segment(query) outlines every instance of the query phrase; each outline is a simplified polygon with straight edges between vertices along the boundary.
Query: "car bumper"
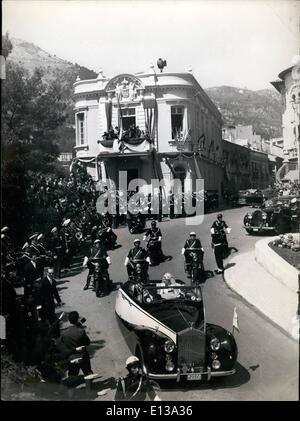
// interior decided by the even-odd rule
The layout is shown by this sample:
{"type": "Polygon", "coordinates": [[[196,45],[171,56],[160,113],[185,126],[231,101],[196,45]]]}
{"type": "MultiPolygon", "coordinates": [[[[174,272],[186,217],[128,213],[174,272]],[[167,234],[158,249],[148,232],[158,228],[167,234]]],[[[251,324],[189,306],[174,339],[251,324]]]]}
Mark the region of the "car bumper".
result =
{"type": "MultiPolygon", "coordinates": [[[[196,372],[192,374],[201,374],[201,379],[194,381],[208,380],[208,381],[213,377],[220,377],[227,376],[235,374],[236,370],[235,369],[224,371],[212,371],[211,369],[207,369],[206,371],[199,373],[196,372]]],[[[168,380],[168,379],[180,381],[182,379],[187,379],[187,375],[189,375],[178,371],[177,373],[160,374],[148,373],[148,377],[151,379],[156,380],[168,380]]],[[[191,374],[193,373],[188,373],[191,374]]]]}
{"type": "Polygon", "coordinates": [[[269,226],[268,227],[266,226],[261,227],[249,226],[243,226],[243,228],[248,230],[256,232],[267,231],[274,231],[275,229],[275,227],[269,226]]]}

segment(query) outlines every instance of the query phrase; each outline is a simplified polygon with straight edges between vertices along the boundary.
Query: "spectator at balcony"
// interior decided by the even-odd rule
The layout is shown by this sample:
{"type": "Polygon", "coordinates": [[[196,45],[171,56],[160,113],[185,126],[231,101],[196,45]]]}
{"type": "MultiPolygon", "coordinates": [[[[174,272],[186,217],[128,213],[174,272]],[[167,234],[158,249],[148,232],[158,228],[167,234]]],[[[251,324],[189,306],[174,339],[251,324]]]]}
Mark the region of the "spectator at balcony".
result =
{"type": "Polygon", "coordinates": [[[134,137],[139,138],[140,138],[142,133],[139,127],[140,126],[136,126],[136,136],[134,137]]]}

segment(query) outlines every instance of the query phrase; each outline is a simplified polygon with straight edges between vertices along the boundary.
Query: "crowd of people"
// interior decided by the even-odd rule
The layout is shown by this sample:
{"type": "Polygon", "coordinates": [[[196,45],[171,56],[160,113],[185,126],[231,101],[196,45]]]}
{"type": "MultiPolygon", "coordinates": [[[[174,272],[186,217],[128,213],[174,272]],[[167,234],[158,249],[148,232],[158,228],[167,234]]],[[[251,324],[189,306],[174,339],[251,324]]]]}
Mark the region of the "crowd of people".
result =
{"type": "Polygon", "coordinates": [[[287,182],[276,182],[274,188],[278,196],[293,195],[300,195],[300,185],[298,182],[294,182],[291,181],[287,182]]]}
{"type": "MultiPolygon", "coordinates": [[[[144,131],[134,124],[131,124],[128,128],[123,130],[121,135],[121,139],[119,140],[128,141],[138,139],[144,139],[144,138],[150,141],[150,137],[148,131],[144,131]]],[[[105,140],[110,140],[119,139],[120,135],[120,129],[117,125],[115,128],[111,128],[103,134],[102,139],[105,140]]]]}
{"type": "Polygon", "coordinates": [[[1,314],[5,318],[6,331],[6,349],[15,362],[23,363],[27,366],[36,366],[43,379],[62,381],[65,377],[67,382],[76,376],[81,368],[85,376],[92,373],[86,346],[90,343],[83,326],[76,311],[70,312],[68,316],[69,327],[60,330],[61,320],[67,317],[63,311],[57,313],[56,308],[64,306],[56,286],[64,271],[70,271],[73,258],[84,249],[85,240],[91,233],[93,227],[96,232],[103,229],[103,222],[95,207],[97,194],[94,184],[79,163],[74,163],[70,176],[64,178],[37,174],[34,181],[29,176],[28,199],[32,196],[44,215],[42,220],[33,210],[33,220],[28,222],[28,230],[32,230],[23,239],[24,244],[20,243],[20,238],[15,238],[9,226],[4,226],[1,231],[1,314]]]}
{"type": "MultiPolygon", "coordinates": [[[[117,201],[117,209],[114,215],[97,213],[96,203],[99,196],[94,183],[76,160],[68,177],[57,177],[38,174],[34,183],[28,178],[28,198],[35,198],[38,207],[42,210],[28,225],[30,230],[20,245],[20,239],[14,239],[9,226],[4,226],[1,230],[1,288],[2,296],[1,315],[5,317],[6,325],[6,348],[15,361],[31,366],[36,366],[44,379],[57,381],[72,385],[80,378],[79,373],[81,369],[84,377],[92,374],[90,358],[86,347],[90,344],[90,340],[86,334],[84,324],[76,310],[72,311],[67,315],[63,312],[63,303],[56,286],[64,271],[70,271],[72,260],[76,255],[85,256],[84,266],[89,269],[84,291],[90,287],[91,280],[96,281],[99,274],[107,274],[105,292],[110,289],[108,269],[111,262],[106,250],[115,246],[116,238],[111,227],[123,222],[128,223],[135,217],[128,212],[124,217],[117,201]],[[67,318],[68,327],[61,330],[61,320],[67,318]],[[21,285],[24,293],[17,294],[15,288],[21,285]]],[[[151,226],[145,234],[143,240],[147,242],[147,249],[142,248],[140,239],[136,239],[125,260],[128,278],[137,283],[147,283],[149,279],[147,272],[149,265],[158,264],[165,259],[162,249],[162,233],[155,220],[159,221],[164,213],[160,205],[158,214],[151,214],[151,196],[145,196],[145,205],[148,210],[144,216],[152,219],[151,226]]],[[[219,214],[210,229],[212,246],[217,267],[214,273],[221,274],[224,270],[223,260],[230,252],[226,234],[230,233],[230,229],[224,220],[222,214],[219,214]]],[[[203,263],[204,251],[200,241],[195,232],[191,232],[182,249],[182,254],[185,259],[185,269],[188,277],[193,277],[195,261],[201,277],[195,281],[203,282],[205,272],[203,263]],[[193,258],[196,253],[199,259],[193,258]]],[[[174,205],[176,197],[171,195],[170,218],[174,217],[174,205]]],[[[117,388],[117,394],[122,396],[124,384],[120,381],[117,388]]],[[[135,378],[129,363],[129,383],[135,378]]],[[[298,191],[298,185],[290,185],[289,191],[298,191]]],[[[138,367],[138,363],[135,359],[134,369],[138,367]]]]}

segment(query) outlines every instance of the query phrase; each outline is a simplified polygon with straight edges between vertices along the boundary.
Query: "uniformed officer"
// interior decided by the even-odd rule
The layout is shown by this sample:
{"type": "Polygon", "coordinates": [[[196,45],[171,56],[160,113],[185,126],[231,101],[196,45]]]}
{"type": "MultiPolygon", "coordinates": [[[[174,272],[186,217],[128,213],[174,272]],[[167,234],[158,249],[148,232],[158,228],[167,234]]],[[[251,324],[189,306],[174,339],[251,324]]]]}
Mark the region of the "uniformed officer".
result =
{"type": "Polygon", "coordinates": [[[161,401],[156,392],[160,387],[154,382],[148,379],[146,375],[142,372],[141,365],[139,359],[135,356],[130,356],[126,361],[126,367],[129,373],[126,377],[120,377],[118,383],[115,397],[115,401],[145,401],[148,395],[151,401],[161,401]]]}
{"type": "Polygon", "coordinates": [[[214,250],[215,258],[217,266],[217,271],[216,269],[215,273],[219,274],[223,273],[224,269],[223,261],[224,255],[224,247],[226,247],[226,245],[224,242],[224,235],[220,232],[222,231],[215,231],[212,227],[211,231],[212,241],[212,246],[214,250]]]}
{"type": "Polygon", "coordinates": [[[111,264],[111,260],[106,251],[106,248],[102,246],[101,241],[98,239],[94,241],[94,245],[91,249],[90,257],[85,256],[83,266],[87,266],[89,270],[86,282],[86,284],[83,289],[86,290],[89,288],[90,281],[95,270],[95,264],[97,263],[101,264],[101,270],[107,272],[107,270],[110,264],[111,264]]]}
{"type": "Polygon", "coordinates": [[[50,236],[48,243],[49,250],[52,252],[53,257],[54,271],[54,275],[56,279],[59,279],[60,277],[61,268],[64,256],[65,245],[61,236],[58,232],[58,231],[57,227],[53,227],[51,231],[50,236]]]}
{"type": "Polygon", "coordinates": [[[190,272],[190,265],[192,261],[191,255],[190,252],[194,251],[200,255],[201,253],[201,260],[203,260],[204,249],[203,248],[200,239],[196,238],[196,233],[194,232],[190,232],[189,237],[186,241],[183,248],[181,253],[185,256],[185,268],[186,272],[190,272]]]}
{"type": "Polygon", "coordinates": [[[223,238],[222,243],[223,241],[223,254],[227,255],[228,253],[228,243],[226,233],[230,233],[230,229],[226,223],[223,219],[223,216],[220,212],[217,216],[217,220],[213,222],[211,229],[211,234],[217,234],[217,233],[223,238]]]}
{"type": "Polygon", "coordinates": [[[157,222],[153,220],[151,223],[151,228],[148,229],[145,234],[143,238],[144,241],[148,241],[152,240],[156,242],[157,245],[158,255],[161,261],[165,260],[164,259],[164,255],[162,251],[161,241],[162,239],[162,234],[160,228],[157,227],[157,222]]]}
{"type": "Polygon", "coordinates": [[[137,263],[141,263],[143,266],[146,273],[150,262],[150,258],[149,258],[147,250],[146,250],[140,246],[141,241],[139,239],[135,239],[134,242],[134,247],[130,249],[126,258],[124,264],[127,268],[128,277],[134,274],[135,266],[137,263]]]}

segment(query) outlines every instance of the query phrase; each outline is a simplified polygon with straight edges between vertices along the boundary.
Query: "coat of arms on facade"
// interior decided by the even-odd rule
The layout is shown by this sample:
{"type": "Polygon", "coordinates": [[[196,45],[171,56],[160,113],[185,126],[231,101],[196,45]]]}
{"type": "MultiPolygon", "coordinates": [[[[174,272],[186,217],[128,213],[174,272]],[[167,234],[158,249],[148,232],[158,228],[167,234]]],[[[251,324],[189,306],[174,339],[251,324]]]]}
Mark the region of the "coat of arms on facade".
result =
{"type": "Polygon", "coordinates": [[[131,101],[137,98],[137,90],[142,88],[140,81],[136,78],[132,77],[129,75],[122,75],[110,81],[107,86],[106,91],[111,93],[113,92],[119,101],[131,101]]]}

